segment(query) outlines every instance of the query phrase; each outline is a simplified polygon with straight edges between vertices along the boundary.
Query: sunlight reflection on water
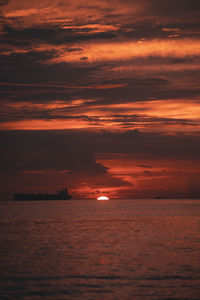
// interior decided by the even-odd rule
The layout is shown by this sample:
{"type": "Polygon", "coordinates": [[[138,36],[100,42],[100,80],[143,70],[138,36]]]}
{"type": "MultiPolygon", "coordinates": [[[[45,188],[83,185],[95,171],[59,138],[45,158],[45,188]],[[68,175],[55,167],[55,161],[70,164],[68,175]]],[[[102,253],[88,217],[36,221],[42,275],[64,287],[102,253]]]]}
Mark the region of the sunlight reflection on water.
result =
{"type": "Polygon", "coordinates": [[[0,203],[1,228],[0,239],[1,244],[0,251],[1,283],[0,283],[2,299],[143,299],[200,299],[200,293],[200,200],[189,200],[112,200],[104,202],[98,201],[80,201],[18,202],[0,203]]]}

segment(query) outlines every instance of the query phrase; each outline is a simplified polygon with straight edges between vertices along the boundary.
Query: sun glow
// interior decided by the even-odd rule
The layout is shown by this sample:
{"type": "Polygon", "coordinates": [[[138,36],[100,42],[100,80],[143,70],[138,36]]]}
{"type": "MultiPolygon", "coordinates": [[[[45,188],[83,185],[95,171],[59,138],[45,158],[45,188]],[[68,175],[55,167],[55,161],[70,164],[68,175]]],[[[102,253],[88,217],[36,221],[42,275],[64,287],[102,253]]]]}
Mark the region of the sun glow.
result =
{"type": "Polygon", "coordinates": [[[109,200],[109,198],[105,196],[101,196],[96,199],[98,200],[109,200]]]}

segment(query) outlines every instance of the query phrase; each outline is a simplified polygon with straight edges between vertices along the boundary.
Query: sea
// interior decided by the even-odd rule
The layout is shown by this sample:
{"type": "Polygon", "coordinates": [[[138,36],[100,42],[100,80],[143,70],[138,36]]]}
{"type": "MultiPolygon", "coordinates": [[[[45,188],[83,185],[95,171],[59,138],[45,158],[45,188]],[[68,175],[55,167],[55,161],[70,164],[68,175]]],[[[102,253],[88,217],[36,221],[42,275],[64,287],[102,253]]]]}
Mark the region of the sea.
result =
{"type": "Polygon", "coordinates": [[[165,300],[174,299],[200,299],[200,199],[139,199],[127,200],[126,199],[105,201],[89,200],[15,202],[0,201],[0,299],[46,299],[108,300],[141,299],[160,299],[165,300]]]}

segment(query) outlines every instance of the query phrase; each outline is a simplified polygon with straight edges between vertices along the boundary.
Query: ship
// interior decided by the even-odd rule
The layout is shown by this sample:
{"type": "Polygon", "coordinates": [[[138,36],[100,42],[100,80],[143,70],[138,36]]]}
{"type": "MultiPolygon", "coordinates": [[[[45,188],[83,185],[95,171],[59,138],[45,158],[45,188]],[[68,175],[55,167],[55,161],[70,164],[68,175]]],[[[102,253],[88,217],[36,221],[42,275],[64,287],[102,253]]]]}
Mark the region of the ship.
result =
{"type": "Polygon", "coordinates": [[[42,194],[43,193],[25,194],[14,194],[14,200],[17,201],[33,201],[50,200],[69,200],[73,197],[72,196],[68,194],[68,189],[66,188],[64,189],[59,191],[58,193],[54,194],[50,194],[46,193],[42,194]]]}

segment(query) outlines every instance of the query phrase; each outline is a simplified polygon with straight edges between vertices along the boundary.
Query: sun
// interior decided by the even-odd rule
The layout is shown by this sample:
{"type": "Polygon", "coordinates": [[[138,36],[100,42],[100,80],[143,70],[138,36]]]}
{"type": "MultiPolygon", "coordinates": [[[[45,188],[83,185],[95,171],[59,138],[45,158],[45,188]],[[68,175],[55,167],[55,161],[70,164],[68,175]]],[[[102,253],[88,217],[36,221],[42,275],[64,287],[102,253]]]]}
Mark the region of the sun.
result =
{"type": "Polygon", "coordinates": [[[98,200],[109,200],[109,198],[105,196],[101,196],[96,199],[98,200]]]}

